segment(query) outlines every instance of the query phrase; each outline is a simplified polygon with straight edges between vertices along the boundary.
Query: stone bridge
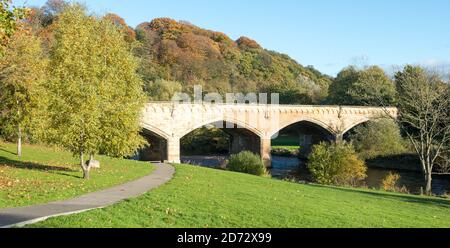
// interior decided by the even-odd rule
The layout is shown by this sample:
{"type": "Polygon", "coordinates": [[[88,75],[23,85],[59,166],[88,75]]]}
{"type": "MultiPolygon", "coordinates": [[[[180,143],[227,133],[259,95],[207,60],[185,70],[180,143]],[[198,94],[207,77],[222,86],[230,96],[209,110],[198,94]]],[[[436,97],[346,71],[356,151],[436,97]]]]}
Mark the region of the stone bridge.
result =
{"type": "Polygon", "coordinates": [[[260,154],[266,165],[270,165],[271,139],[275,137],[280,130],[297,123],[304,122],[323,130],[331,137],[336,140],[342,139],[344,134],[354,127],[369,120],[388,116],[397,117],[397,108],[341,106],[308,106],[298,105],[246,104],[185,103],[163,102],[151,102],[145,105],[141,123],[145,133],[151,137],[151,144],[160,154],[160,160],[176,163],[180,163],[180,139],[191,132],[208,124],[213,124],[231,134],[232,140],[232,149],[235,153],[246,149],[260,154]]]}

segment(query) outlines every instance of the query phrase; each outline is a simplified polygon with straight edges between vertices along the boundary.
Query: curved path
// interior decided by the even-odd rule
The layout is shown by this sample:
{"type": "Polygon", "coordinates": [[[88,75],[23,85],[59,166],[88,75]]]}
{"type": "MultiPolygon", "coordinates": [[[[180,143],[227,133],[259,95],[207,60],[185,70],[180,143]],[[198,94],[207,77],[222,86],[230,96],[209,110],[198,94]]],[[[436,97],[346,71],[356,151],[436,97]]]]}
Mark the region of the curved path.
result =
{"type": "Polygon", "coordinates": [[[175,171],[174,167],[169,164],[155,164],[156,169],[149,175],[134,181],[100,191],[89,193],[72,199],[31,206],[5,209],[0,209],[0,227],[22,226],[44,220],[50,217],[73,214],[82,212],[98,208],[102,208],[118,202],[122,200],[138,196],[165,183],[171,179],[175,171]]]}

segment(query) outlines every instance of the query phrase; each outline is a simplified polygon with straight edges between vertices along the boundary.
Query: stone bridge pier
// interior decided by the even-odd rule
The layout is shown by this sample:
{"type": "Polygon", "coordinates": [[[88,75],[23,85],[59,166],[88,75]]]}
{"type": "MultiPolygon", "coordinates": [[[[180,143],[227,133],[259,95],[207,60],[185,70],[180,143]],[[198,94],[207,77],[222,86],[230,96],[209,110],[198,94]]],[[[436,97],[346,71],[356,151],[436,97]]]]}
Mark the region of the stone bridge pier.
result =
{"type": "Polygon", "coordinates": [[[203,126],[213,124],[231,135],[231,153],[236,153],[247,150],[260,155],[266,166],[270,166],[271,160],[271,139],[276,137],[279,131],[296,123],[305,122],[324,130],[337,141],[342,140],[344,134],[352,128],[369,120],[388,116],[396,118],[397,114],[397,108],[330,106],[277,105],[257,104],[222,104],[192,103],[156,102],[151,102],[145,105],[142,115],[141,125],[149,140],[154,151],[147,160],[160,160],[175,163],[180,163],[180,141],[182,137],[203,126]]]}

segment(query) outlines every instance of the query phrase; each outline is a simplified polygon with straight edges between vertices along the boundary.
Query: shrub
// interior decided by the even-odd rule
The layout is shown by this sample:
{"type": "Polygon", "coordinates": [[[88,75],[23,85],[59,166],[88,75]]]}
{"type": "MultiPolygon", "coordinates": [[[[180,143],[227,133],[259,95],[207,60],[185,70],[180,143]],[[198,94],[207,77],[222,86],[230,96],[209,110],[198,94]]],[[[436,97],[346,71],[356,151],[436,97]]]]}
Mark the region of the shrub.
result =
{"type": "Polygon", "coordinates": [[[359,159],[352,145],[344,143],[342,144],[321,142],[320,144],[313,146],[312,151],[308,157],[308,168],[312,175],[314,180],[320,184],[339,185],[349,185],[354,186],[367,177],[366,172],[367,169],[363,161],[359,159]]]}
{"type": "Polygon", "coordinates": [[[399,181],[401,177],[398,173],[390,172],[389,172],[385,178],[383,180],[381,185],[383,190],[388,191],[397,192],[408,193],[408,190],[403,186],[404,187],[399,187],[398,185],[398,181],[399,181]]]}
{"type": "Polygon", "coordinates": [[[394,191],[399,179],[400,179],[400,175],[397,173],[389,172],[387,176],[383,179],[382,184],[382,189],[388,191],[394,191]]]}
{"type": "Polygon", "coordinates": [[[248,151],[244,151],[240,153],[232,155],[229,160],[228,166],[227,166],[230,171],[234,171],[239,172],[262,176],[267,174],[266,170],[260,157],[259,156],[248,151]]]}

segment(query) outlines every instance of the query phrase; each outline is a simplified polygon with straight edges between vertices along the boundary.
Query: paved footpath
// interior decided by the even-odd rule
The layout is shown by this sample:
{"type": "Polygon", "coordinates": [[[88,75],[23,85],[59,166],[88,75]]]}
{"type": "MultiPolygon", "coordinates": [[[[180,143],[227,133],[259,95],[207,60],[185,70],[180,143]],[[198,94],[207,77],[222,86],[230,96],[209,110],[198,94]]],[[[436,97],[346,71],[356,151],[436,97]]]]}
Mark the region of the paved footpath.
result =
{"type": "Polygon", "coordinates": [[[41,221],[51,217],[73,214],[82,212],[98,208],[102,208],[118,202],[125,199],[136,197],[169,181],[173,176],[175,169],[171,165],[165,164],[156,164],[156,169],[149,175],[134,181],[100,191],[89,193],[72,199],[31,206],[5,209],[0,209],[0,227],[7,228],[5,227],[22,226],[41,221]]]}

